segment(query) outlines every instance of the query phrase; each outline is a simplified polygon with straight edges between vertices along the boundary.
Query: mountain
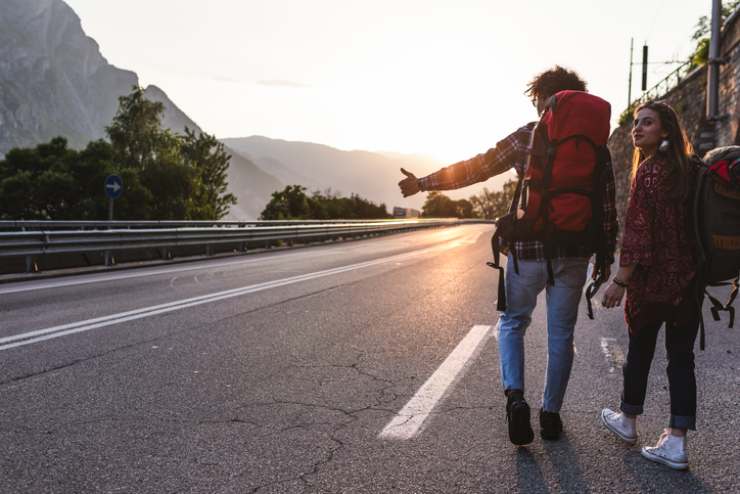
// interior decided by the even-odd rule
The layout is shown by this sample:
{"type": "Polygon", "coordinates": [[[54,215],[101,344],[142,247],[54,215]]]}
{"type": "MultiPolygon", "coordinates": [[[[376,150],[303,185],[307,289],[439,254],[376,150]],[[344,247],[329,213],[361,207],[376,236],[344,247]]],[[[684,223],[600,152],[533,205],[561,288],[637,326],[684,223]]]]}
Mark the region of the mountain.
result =
{"type": "MultiPolygon", "coordinates": [[[[275,175],[266,172],[236,150],[225,144],[225,150],[231,157],[229,171],[229,186],[227,191],[233,193],[238,199],[238,203],[232,207],[225,219],[230,220],[237,220],[256,219],[269,201],[272,192],[283,189],[284,185],[275,175]]],[[[181,134],[186,127],[197,132],[204,131],[171,101],[164,91],[153,85],[149,85],[145,91],[146,98],[152,101],[160,102],[164,105],[163,126],[181,134]]]]}
{"type": "MultiPolygon", "coordinates": [[[[66,137],[72,148],[83,148],[89,141],[102,138],[118,107],[118,97],[129,93],[132,87],[140,83],[136,72],[113,67],[103,56],[96,41],[85,35],[78,15],[62,0],[1,0],[0,13],[0,157],[13,147],[31,147],[60,135],[66,137]]],[[[273,191],[282,188],[282,183],[230,148],[232,159],[229,171],[230,190],[237,195],[239,202],[229,215],[230,219],[255,219],[273,191]]],[[[167,97],[166,93],[156,86],[150,86],[146,88],[146,97],[164,103],[163,125],[181,134],[185,126],[199,130],[198,126],[167,97]]]]}
{"type": "MultiPolygon", "coordinates": [[[[221,139],[224,143],[249,158],[259,167],[287,184],[300,184],[312,191],[323,191],[329,188],[346,196],[355,193],[376,203],[385,203],[389,211],[395,206],[421,209],[427,194],[420,194],[405,199],[401,196],[397,184],[403,177],[400,171],[401,166],[420,177],[439,169],[443,165],[428,157],[388,152],[344,151],[321,144],[273,139],[261,136],[221,139]]],[[[499,176],[486,182],[453,191],[444,192],[454,199],[466,198],[478,193],[485,187],[497,191],[510,176],[499,176]]]]}

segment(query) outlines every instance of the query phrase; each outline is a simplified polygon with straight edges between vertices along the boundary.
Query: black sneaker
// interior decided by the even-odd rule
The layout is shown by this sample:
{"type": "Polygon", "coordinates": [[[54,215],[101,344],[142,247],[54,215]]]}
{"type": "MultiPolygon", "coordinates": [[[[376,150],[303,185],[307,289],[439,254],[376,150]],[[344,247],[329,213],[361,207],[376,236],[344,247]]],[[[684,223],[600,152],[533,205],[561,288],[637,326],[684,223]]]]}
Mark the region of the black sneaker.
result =
{"type": "Polygon", "coordinates": [[[530,408],[520,392],[509,393],[506,407],[508,426],[509,437],[512,443],[516,445],[525,445],[531,443],[534,437],[530,422],[530,408]]]}
{"type": "Polygon", "coordinates": [[[548,412],[541,409],[539,414],[541,430],[541,437],[546,440],[558,440],[563,430],[563,425],[559,413],[553,412],[548,412]]]}

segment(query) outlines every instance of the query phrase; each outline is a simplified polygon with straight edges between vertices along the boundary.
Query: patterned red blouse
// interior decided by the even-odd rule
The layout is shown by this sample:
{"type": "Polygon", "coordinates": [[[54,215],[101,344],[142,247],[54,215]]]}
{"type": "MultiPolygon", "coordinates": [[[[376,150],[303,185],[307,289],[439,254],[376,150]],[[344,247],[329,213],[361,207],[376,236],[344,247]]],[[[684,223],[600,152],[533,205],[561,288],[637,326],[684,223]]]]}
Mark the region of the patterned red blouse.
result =
{"type": "Polygon", "coordinates": [[[688,288],[695,274],[696,257],[691,230],[688,204],[671,198],[664,158],[658,156],[645,160],[640,164],[631,188],[620,258],[620,266],[637,265],[629,282],[625,307],[626,320],[631,332],[647,325],[672,319],[678,305],[684,300],[688,288]]]}

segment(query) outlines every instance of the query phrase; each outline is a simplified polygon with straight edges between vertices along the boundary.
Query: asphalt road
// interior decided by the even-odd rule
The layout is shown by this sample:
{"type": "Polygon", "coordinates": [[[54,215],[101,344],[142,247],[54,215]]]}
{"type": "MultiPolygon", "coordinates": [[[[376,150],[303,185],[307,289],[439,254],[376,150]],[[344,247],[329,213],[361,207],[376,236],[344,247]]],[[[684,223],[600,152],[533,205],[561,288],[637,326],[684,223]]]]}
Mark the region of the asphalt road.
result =
{"type": "MultiPolygon", "coordinates": [[[[669,418],[665,351],[657,350],[637,447],[624,446],[603,429],[598,418],[602,406],[618,406],[627,337],[621,310],[597,310],[597,321],[588,321],[583,304],[577,329],[575,365],[562,415],[567,433],[557,442],[536,441],[521,449],[508,443],[496,340],[496,273],[488,267],[490,227],[478,225],[418,232],[296,250],[138,270],[0,285],[0,493],[155,493],[400,492],[419,493],[490,492],[740,492],[740,334],[708,318],[707,351],[696,353],[699,390],[698,432],[689,435],[690,471],[676,472],[642,459],[638,445],[654,442],[669,418]]],[[[547,355],[543,296],[527,335],[527,398],[535,411],[539,406],[547,355]]]]}

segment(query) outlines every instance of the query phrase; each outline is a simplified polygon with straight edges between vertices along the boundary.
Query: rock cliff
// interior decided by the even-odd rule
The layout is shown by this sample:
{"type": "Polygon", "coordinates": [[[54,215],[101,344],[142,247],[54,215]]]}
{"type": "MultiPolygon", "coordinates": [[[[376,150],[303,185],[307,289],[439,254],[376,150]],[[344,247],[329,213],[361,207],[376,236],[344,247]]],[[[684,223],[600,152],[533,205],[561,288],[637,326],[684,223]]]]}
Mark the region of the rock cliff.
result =
{"type": "MultiPolygon", "coordinates": [[[[103,56],[96,41],[85,34],[78,15],[62,0],[2,0],[0,11],[0,157],[13,147],[31,147],[60,135],[66,137],[71,147],[83,148],[89,141],[102,138],[118,107],[118,97],[129,93],[139,82],[137,73],[112,66],[103,56]]],[[[233,156],[229,172],[230,190],[238,196],[239,203],[228,216],[233,219],[255,219],[268,200],[272,191],[282,188],[281,182],[232,150],[227,150],[233,156]]],[[[146,90],[147,98],[164,103],[163,125],[180,134],[186,126],[200,131],[199,127],[167,97],[166,93],[156,86],[149,86],[146,90]]]]}

